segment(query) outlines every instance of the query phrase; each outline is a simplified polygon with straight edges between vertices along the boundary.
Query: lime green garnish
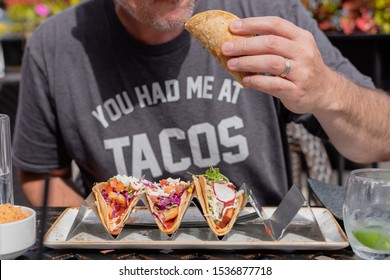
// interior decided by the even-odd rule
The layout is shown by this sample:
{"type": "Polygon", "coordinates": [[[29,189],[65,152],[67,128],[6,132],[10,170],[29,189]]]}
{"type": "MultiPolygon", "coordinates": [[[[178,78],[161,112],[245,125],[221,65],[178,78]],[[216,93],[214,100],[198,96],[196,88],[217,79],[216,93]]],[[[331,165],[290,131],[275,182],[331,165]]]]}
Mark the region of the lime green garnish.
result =
{"type": "Polygon", "coordinates": [[[384,234],[376,231],[370,230],[357,230],[352,232],[355,238],[363,245],[369,248],[377,250],[386,250],[386,251],[390,250],[390,234],[384,234]]]}

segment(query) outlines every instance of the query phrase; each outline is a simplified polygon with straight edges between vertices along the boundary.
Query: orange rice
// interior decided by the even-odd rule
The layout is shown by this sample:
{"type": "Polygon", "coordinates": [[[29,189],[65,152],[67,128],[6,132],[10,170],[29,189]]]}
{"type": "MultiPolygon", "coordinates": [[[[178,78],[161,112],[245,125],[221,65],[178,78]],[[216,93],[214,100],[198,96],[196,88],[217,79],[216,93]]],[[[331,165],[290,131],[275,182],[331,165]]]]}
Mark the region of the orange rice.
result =
{"type": "Polygon", "coordinates": [[[13,205],[9,204],[0,204],[0,224],[3,224],[13,222],[24,219],[28,217],[22,210],[21,207],[14,207],[13,205]]]}

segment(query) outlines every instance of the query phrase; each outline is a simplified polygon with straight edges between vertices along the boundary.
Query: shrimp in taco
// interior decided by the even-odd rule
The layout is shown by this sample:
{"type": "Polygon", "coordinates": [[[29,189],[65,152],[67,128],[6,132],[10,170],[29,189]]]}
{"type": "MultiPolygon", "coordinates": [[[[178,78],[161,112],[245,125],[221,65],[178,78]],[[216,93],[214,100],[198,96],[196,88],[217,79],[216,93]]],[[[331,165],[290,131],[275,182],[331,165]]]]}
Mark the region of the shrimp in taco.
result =
{"type": "Polygon", "coordinates": [[[176,179],[169,178],[160,180],[159,183],[147,184],[145,193],[147,205],[153,216],[160,230],[168,235],[174,233],[178,228],[186,210],[193,196],[194,189],[192,184],[187,181],[182,181],[180,178],[176,179]]]}
{"type": "Polygon", "coordinates": [[[118,235],[121,231],[132,210],[137,203],[145,189],[143,181],[131,176],[126,176],[118,175],[113,177],[106,182],[97,183],[92,189],[94,195],[99,216],[105,228],[113,235],[118,235]]]}

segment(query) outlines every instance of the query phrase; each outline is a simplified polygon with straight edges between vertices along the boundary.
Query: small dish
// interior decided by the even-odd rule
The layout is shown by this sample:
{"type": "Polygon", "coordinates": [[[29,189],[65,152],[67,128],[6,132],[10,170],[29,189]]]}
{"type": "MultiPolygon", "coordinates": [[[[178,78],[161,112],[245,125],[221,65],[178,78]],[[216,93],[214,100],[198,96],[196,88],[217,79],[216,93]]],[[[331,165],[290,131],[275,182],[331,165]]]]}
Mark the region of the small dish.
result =
{"type": "Polygon", "coordinates": [[[32,209],[27,207],[21,206],[15,206],[20,207],[23,212],[29,216],[24,219],[20,220],[3,224],[0,224],[0,260],[7,260],[14,259],[21,255],[29,249],[36,241],[36,212],[32,209]]]}

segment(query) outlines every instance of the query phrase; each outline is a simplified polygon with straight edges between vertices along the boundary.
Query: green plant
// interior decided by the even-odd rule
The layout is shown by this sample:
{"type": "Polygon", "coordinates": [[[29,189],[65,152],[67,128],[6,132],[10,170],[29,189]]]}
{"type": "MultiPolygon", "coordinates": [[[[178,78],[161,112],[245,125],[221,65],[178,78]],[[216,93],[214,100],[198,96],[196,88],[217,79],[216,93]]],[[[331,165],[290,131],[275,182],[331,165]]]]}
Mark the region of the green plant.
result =
{"type": "Polygon", "coordinates": [[[8,32],[16,34],[23,34],[25,35],[30,33],[39,25],[44,21],[51,16],[56,14],[69,7],[79,3],[82,0],[4,0],[4,5],[6,10],[6,14],[8,21],[7,23],[8,27],[8,32]]]}
{"type": "Polygon", "coordinates": [[[317,21],[321,29],[325,31],[338,31],[347,34],[355,33],[357,32],[369,34],[376,34],[380,33],[385,34],[390,34],[390,0],[300,0],[317,21]]]}

